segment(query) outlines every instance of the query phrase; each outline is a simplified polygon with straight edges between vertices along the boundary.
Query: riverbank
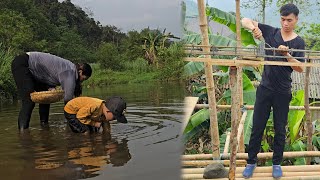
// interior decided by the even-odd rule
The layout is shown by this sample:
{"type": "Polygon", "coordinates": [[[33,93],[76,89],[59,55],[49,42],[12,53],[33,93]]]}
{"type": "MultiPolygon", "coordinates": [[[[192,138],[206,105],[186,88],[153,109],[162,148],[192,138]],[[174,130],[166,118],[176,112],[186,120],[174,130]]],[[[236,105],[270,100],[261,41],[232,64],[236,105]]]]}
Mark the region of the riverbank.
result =
{"type": "Polygon", "coordinates": [[[115,84],[121,84],[142,83],[150,82],[175,81],[182,81],[183,78],[175,76],[176,77],[172,76],[170,77],[166,76],[159,70],[154,69],[153,71],[152,69],[143,72],[136,70],[115,71],[108,69],[104,69],[100,68],[97,64],[93,64],[92,66],[93,70],[93,74],[92,75],[88,80],[83,82],[83,86],[87,87],[96,86],[101,86],[115,84]]]}

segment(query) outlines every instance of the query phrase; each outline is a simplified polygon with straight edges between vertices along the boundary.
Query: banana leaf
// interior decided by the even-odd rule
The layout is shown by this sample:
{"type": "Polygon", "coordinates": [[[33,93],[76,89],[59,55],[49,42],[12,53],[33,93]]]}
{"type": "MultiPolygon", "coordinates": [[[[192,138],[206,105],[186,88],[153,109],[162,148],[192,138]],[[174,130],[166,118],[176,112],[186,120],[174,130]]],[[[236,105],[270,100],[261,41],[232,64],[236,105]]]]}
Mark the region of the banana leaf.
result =
{"type": "MultiPolygon", "coordinates": [[[[302,121],[305,114],[305,111],[303,110],[290,110],[288,116],[288,121],[290,137],[291,142],[292,144],[295,140],[299,132],[302,121]]],[[[290,103],[291,106],[304,106],[304,90],[299,90],[293,94],[293,97],[290,103]]]]}
{"type": "MultiPolygon", "coordinates": [[[[292,150],[297,151],[305,151],[306,149],[306,145],[300,140],[298,141],[296,141],[293,143],[291,145],[292,150]]],[[[306,159],[304,158],[295,158],[294,165],[306,165],[306,159]]]]}
{"type": "Polygon", "coordinates": [[[210,118],[209,114],[209,110],[207,109],[202,109],[192,115],[190,118],[190,119],[184,131],[184,134],[188,133],[190,131],[194,128],[201,124],[203,122],[210,118]]]}
{"type": "MultiPolygon", "coordinates": [[[[235,16],[229,13],[225,12],[213,7],[207,7],[206,12],[207,16],[212,20],[216,22],[227,26],[232,32],[236,33],[236,20],[235,16]]],[[[244,46],[253,45],[257,45],[251,33],[247,30],[243,28],[241,28],[241,36],[242,42],[244,46]]]]}

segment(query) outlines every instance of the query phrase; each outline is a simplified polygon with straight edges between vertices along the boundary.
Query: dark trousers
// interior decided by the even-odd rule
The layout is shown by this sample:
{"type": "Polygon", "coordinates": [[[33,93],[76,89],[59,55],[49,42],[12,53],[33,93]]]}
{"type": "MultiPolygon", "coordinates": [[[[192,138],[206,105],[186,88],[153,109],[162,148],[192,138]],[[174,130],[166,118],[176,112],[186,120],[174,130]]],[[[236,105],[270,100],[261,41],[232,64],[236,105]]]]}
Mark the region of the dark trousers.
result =
{"type": "Polygon", "coordinates": [[[65,118],[67,119],[67,122],[71,130],[76,133],[84,133],[88,131],[89,132],[99,132],[99,128],[93,127],[95,126],[87,125],[82,123],[76,118],[76,114],[70,114],[64,111],[65,118]]]}
{"type": "MultiPolygon", "coordinates": [[[[35,91],[44,91],[48,90],[49,87],[43,83],[37,82],[35,80],[29,69],[29,67],[28,63],[29,57],[27,54],[16,56],[11,65],[12,74],[16,84],[18,92],[18,94],[20,97],[22,102],[22,106],[20,112],[19,111],[18,124],[18,128],[21,129],[25,129],[29,128],[29,126],[31,115],[35,105],[35,103],[31,101],[30,94],[31,93],[35,91]]],[[[39,104],[39,109],[40,121],[46,123],[48,122],[49,114],[50,104],[39,104]]]]}
{"type": "Polygon", "coordinates": [[[292,97],[291,93],[283,94],[276,92],[270,90],[262,86],[258,86],[256,94],[256,101],[254,107],[253,122],[252,133],[250,139],[248,150],[248,156],[247,164],[253,164],[257,162],[257,155],[261,148],[261,142],[265,127],[270,115],[271,107],[273,108],[273,117],[275,134],[273,147],[274,147],[273,157],[272,161],[274,165],[279,165],[283,158],[283,154],[285,142],[286,132],[286,126],[288,117],[289,105],[292,97]]]}

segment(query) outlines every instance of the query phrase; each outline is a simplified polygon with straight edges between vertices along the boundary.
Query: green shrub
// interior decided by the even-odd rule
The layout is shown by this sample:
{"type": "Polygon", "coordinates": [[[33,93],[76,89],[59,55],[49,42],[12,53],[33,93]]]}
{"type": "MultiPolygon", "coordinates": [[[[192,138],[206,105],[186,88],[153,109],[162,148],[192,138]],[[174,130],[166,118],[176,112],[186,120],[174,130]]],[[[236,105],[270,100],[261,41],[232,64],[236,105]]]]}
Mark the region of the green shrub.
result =
{"type": "Polygon", "coordinates": [[[163,80],[177,79],[181,79],[182,77],[183,68],[185,63],[183,59],[185,56],[182,43],[174,43],[169,46],[169,47],[161,49],[158,56],[159,58],[160,66],[161,64],[160,69],[159,78],[163,80]]]}
{"type": "Polygon", "coordinates": [[[127,61],[123,62],[124,69],[127,70],[133,71],[139,73],[143,73],[152,71],[152,67],[148,65],[148,63],[145,59],[141,58],[137,58],[136,60],[132,61],[127,61]]]}
{"type": "Polygon", "coordinates": [[[11,71],[11,63],[14,58],[10,49],[8,50],[4,50],[4,47],[3,49],[1,43],[0,46],[0,89],[0,99],[7,98],[11,98],[15,96],[16,96],[16,88],[11,71]]]}

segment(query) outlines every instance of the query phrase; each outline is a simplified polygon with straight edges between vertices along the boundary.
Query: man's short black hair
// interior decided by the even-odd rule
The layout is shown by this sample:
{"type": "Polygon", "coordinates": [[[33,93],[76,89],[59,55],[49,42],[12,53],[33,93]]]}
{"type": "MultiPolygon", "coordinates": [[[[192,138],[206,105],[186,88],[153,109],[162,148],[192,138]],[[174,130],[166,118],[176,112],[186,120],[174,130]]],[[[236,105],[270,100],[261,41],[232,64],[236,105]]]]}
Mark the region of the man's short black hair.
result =
{"type": "Polygon", "coordinates": [[[280,12],[281,16],[287,16],[291,14],[292,13],[296,16],[300,15],[299,14],[299,10],[296,5],[290,3],[288,4],[283,5],[280,9],[280,12]]]}
{"type": "Polygon", "coordinates": [[[91,77],[92,73],[92,69],[90,65],[87,63],[83,63],[81,64],[80,65],[81,70],[82,68],[83,74],[84,75],[88,77],[91,77]]]}

